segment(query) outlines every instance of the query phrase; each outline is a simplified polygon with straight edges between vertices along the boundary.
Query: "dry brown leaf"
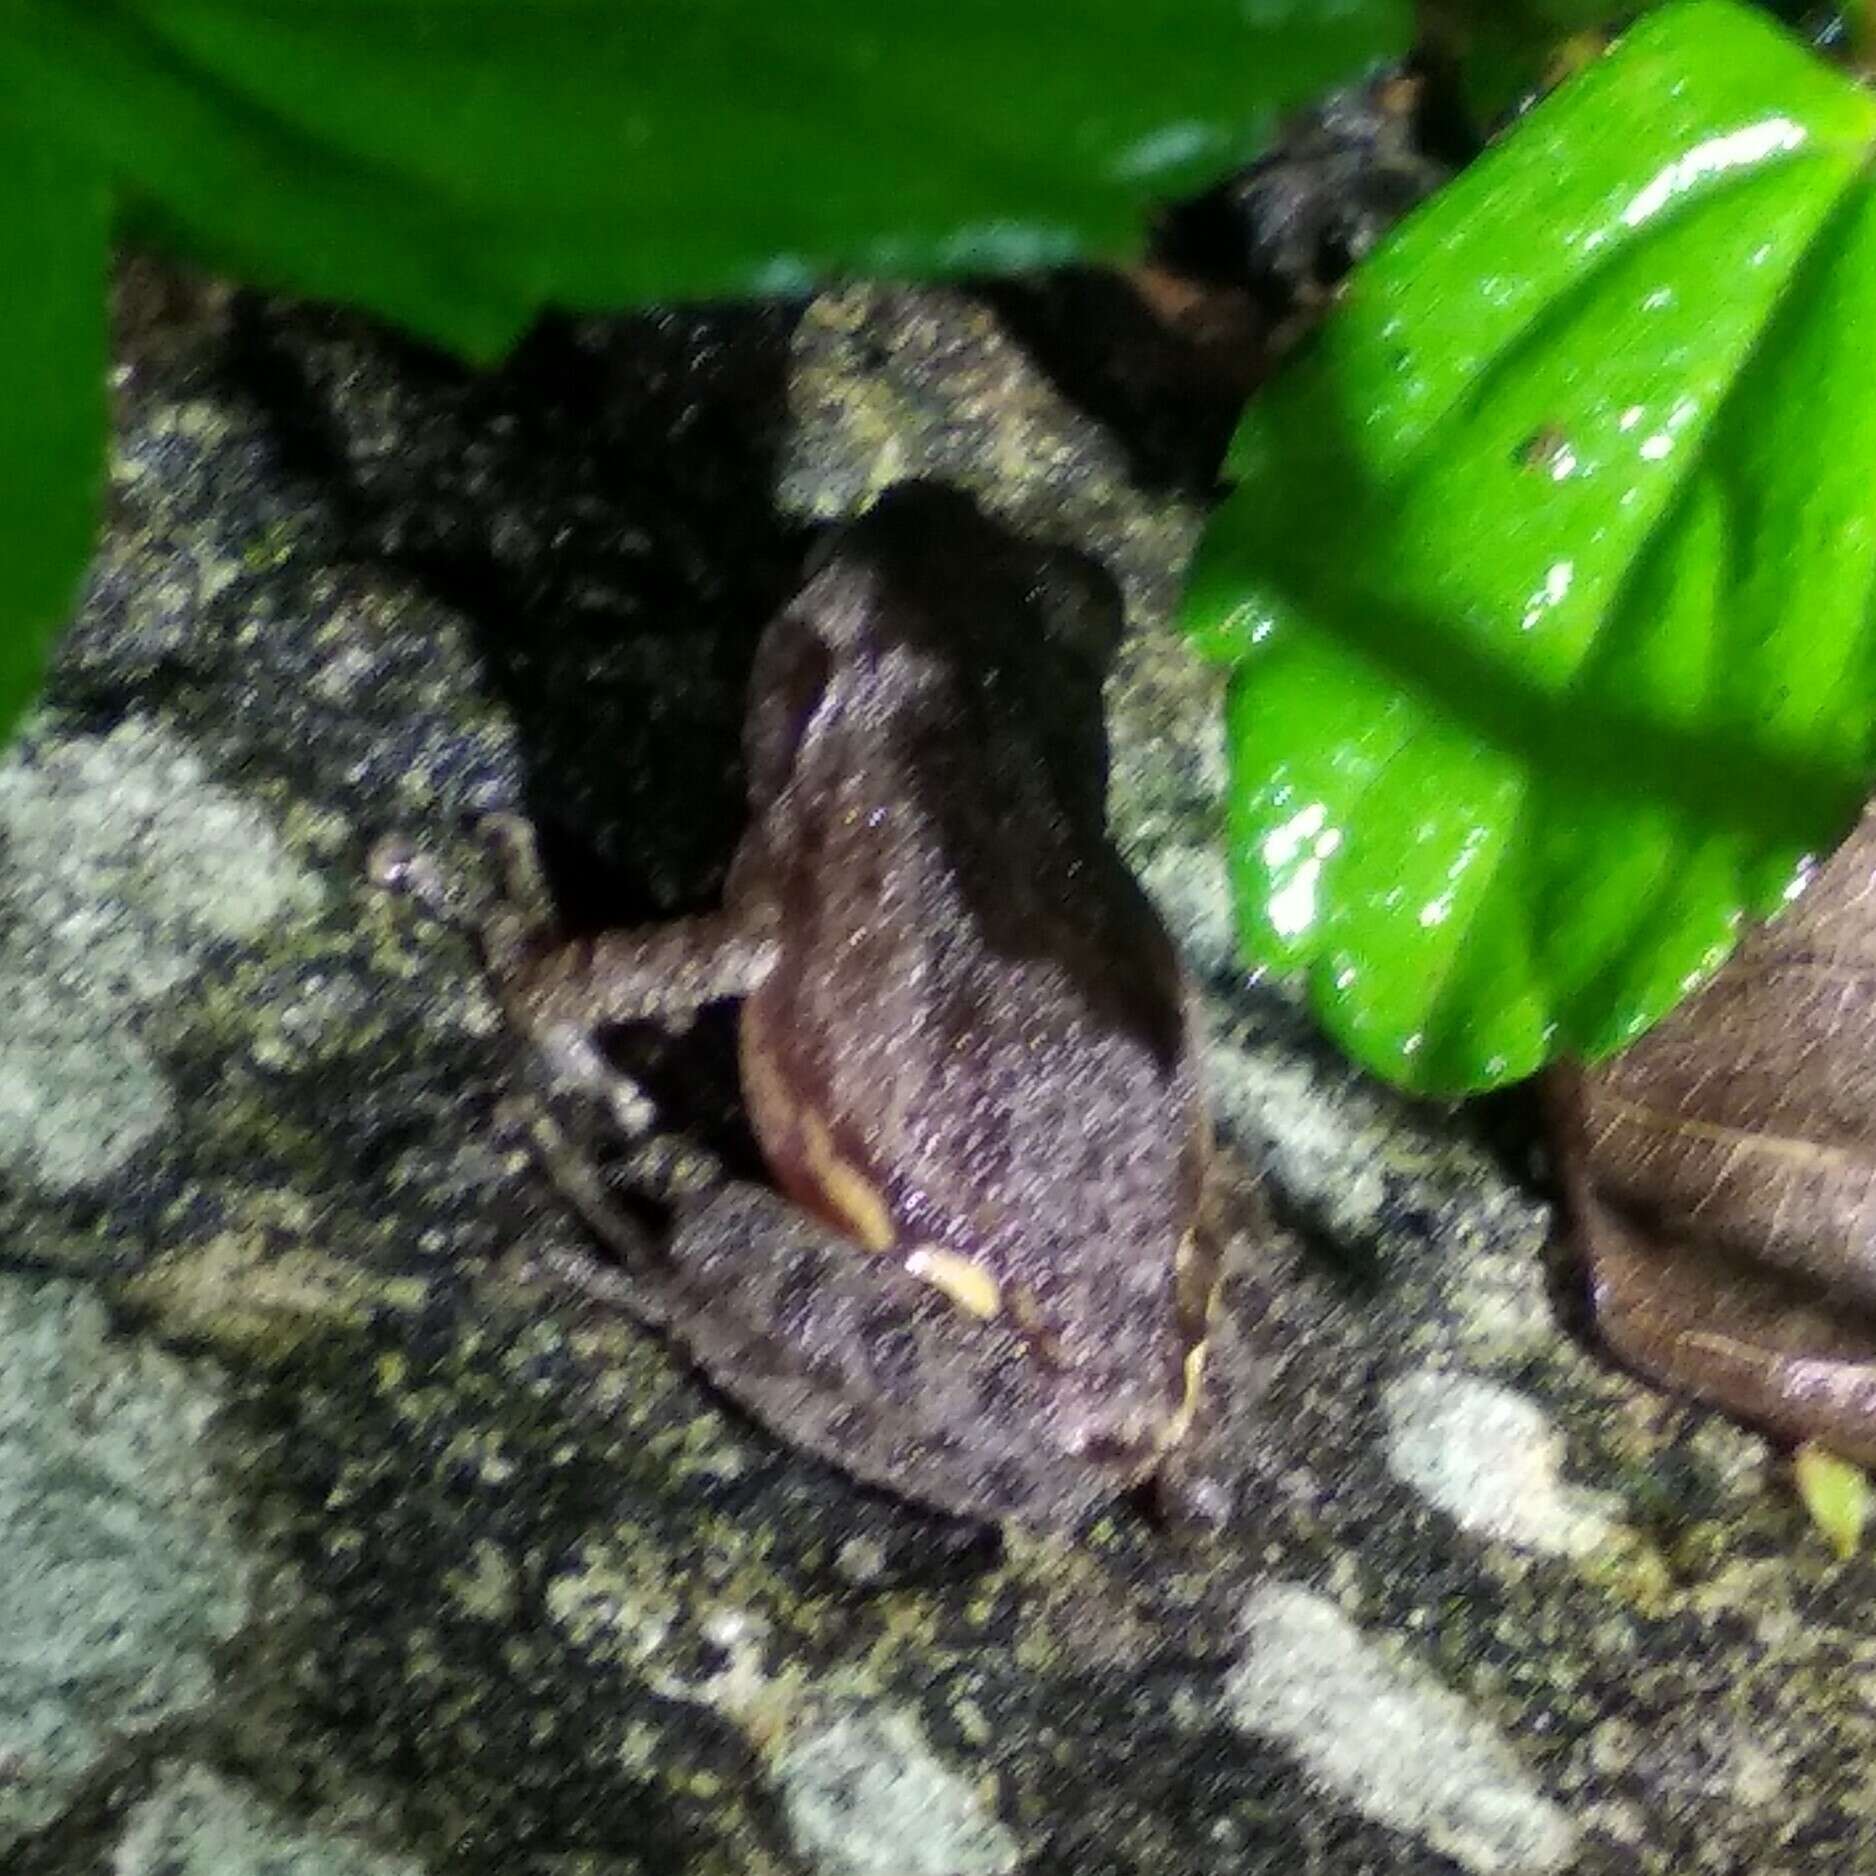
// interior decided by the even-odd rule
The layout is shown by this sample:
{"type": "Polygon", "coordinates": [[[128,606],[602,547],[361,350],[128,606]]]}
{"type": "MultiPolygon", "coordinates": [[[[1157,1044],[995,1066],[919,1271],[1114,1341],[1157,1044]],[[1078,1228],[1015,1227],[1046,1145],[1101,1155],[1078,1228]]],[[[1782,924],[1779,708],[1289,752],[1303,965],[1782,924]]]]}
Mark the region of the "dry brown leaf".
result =
{"type": "Polygon", "coordinates": [[[1876,1463],[1876,815],[1870,813],[1791,910],[1754,934],[1702,992],[1622,1056],[1593,1069],[1558,1072],[1550,1084],[1559,1162],[1598,1328],[1620,1360],[1669,1386],[1696,1394],[1795,1441],[1812,1438],[1840,1453],[1876,1463]]]}

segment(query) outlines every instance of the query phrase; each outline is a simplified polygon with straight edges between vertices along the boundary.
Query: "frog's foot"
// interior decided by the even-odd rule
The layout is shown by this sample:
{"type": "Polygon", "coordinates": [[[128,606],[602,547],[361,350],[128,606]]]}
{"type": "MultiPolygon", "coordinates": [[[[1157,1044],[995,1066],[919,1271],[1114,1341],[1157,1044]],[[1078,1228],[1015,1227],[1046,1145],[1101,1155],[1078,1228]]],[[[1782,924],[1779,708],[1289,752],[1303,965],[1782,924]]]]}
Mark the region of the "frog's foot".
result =
{"type": "Polygon", "coordinates": [[[626,1314],[650,1327],[663,1328],[671,1317],[663,1286],[657,1280],[662,1255],[655,1234],[637,1216],[603,1167],[577,1144],[542,1102],[526,1097],[505,1104],[501,1119],[505,1127],[522,1136],[559,1191],[570,1201],[584,1223],[611,1255],[609,1259],[577,1250],[533,1248],[509,1260],[510,1271],[524,1281],[541,1282],[626,1314]]]}
{"type": "MultiPolygon", "coordinates": [[[[728,910],[563,939],[550,919],[542,917],[526,872],[509,874],[518,888],[484,928],[484,946],[490,968],[518,1025],[535,1036],[558,1029],[651,1021],[669,1033],[681,1031],[705,1005],[746,995],[773,967],[777,943],[764,922],[728,910]]],[[[509,849],[505,861],[532,868],[531,850],[509,849]]],[[[505,846],[513,837],[504,829],[499,836],[505,846]]]]}
{"type": "Polygon", "coordinates": [[[377,889],[408,899],[440,923],[458,930],[473,930],[477,914],[478,891],[456,870],[438,859],[437,854],[406,834],[389,834],[376,841],[367,854],[365,868],[368,880],[377,889]]]}
{"type": "Polygon", "coordinates": [[[481,955],[487,977],[512,1022],[539,1053],[555,1089],[577,1089],[599,1100],[610,1112],[622,1136],[637,1139],[655,1124],[652,1107],[638,1087],[602,1055],[584,1024],[551,1024],[537,1019],[524,990],[534,970],[564,947],[532,826],[520,816],[497,813],[476,824],[486,858],[484,866],[451,867],[409,836],[391,834],[377,841],[366,859],[367,874],[375,886],[410,899],[438,922],[468,939],[481,955]]]}
{"type": "Polygon", "coordinates": [[[609,1060],[597,1042],[597,1030],[608,1018],[581,989],[595,941],[567,938],[556,910],[533,825],[521,816],[497,812],[477,824],[494,873],[493,904],[484,911],[476,933],[487,973],[513,1025],[539,1052],[555,1087],[580,1090],[606,1106],[621,1137],[636,1140],[655,1126],[655,1112],[636,1083],[609,1060]]]}
{"type": "Polygon", "coordinates": [[[451,866],[418,841],[405,834],[387,834],[375,843],[366,857],[366,873],[373,886],[411,900],[439,922],[472,937],[494,968],[497,959],[526,948],[549,949],[561,939],[532,829],[517,815],[486,816],[477,826],[492,864],[491,869],[451,866]]]}

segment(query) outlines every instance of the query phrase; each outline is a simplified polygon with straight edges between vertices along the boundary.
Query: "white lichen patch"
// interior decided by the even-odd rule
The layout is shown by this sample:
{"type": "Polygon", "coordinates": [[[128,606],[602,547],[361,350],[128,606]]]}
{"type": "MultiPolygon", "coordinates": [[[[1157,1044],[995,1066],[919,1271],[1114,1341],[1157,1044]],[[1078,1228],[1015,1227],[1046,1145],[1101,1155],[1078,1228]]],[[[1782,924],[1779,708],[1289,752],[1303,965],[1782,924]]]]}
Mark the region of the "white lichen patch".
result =
{"type": "Polygon", "coordinates": [[[264,816],[242,797],[212,782],[191,750],[159,725],[133,718],[107,735],[28,745],[0,764],[0,984],[10,1016],[0,1031],[0,1166],[64,1193],[100,1182],[167,1123],[171,1098],[158,1070],[127,1026],[137,1011],[187,979],[210,944],[251,937],[278,921],[314,911],[323,896],[318,881],[287,852],[264,816]]]}
{"type": "Polygon", "coordinates": [[[247,1614],[249,1570],[201,1441],[218,1401],[198,1371],[156,1350],[122,1344],[109,1334],[103,1305],[72,1284],[0,1276],[0,1532],[5,1532],[0,1638],[0,1849],[51,1822],[119,1742],[191,1712],[213,1697],[216,1654],[247,1614]]]}
{"type": "Polygon", "coordinates": [[[379,1852],[339,1832],[310,1828],[275,1811],[252,1793],[199,1768],[168,1769],[151,1796],[132,1810],[111,1854],[110,1876],[269,1876],[418,1876],[424,1866],[414,1859],[379,1852]]]}
{"type": "Polygon", "coordinates": [[[463,1568],[445,1573],[444,1586],[467,1616],[497,1625],[513,1623],[520,1606],[520,1577],[512,1557],[492,1540],[485,1538],[475,1541],[469,1559],[463,1568]]]}
{"type": "Polygon", "coordinates": [[[791,1727],[774,1756],[773,1771],[796,1848],[822,1876],[1001,1876],[1019,1866],[1017,1842],[990,1807],[980,1787],[936,1754],[912,1713],[893,1707],[851,1706],[791,1727]]]}
{"type": "Polygon", "coordinates": [[[1548,1555],[1580,1557],[1615,1537],[1619,1531],[1612,1497],[1569,1484],[1561,1477],[1562,1437],[1538,1403],[1514,1389],[1480,1377],[1438,1369],[1422,1369],[1390,1380],[1383,1393],[1389,1465],[1394,1475],[1473,1534],[1548,1555]]]}
{"type": "Polygon", "coordinates": [[[21,1173],[56,1191],[71,1191],[124,1162],[163,1126],[171,1107],[169,1088],[145,1049],[103,1012],[73,998],[58,979],[0,965],[0,1006],[7,1014],[0,1031],[0,1167],[21,1173]]]}
{"type": "Polygon", "coordinates": [[[1332,1795],[1378,1823],[1415,1836],[1479,1876],[1541,1876],[1565,1868],[1574,1854],[1577,1835],[1568,1817],[1539,1791],[1499,1732],[1429,1673],[1402,1661],[1362,1634],[1329,1600],[1299,1585],[1276,1583],[1256,1592],[1245,1611],[1245,1645],[1224,1689],[1227,1715],[1238,1728],[1283,1744],[1332,1795]]]}
{"type": "Polygon", "coordinates": [[[184,977],[206,943],[252,936],[277,920],[317,908],[323,895],[318,883],[283,847],[266,818],[244,797],[212,781],[191,748],[158,723],[133,717],[107,735],[40,744],[0,765],[0,818],[10,873],[25,874],[12,915],[58,946],[87,977],[120,995],[149,997],[184,977]]]}

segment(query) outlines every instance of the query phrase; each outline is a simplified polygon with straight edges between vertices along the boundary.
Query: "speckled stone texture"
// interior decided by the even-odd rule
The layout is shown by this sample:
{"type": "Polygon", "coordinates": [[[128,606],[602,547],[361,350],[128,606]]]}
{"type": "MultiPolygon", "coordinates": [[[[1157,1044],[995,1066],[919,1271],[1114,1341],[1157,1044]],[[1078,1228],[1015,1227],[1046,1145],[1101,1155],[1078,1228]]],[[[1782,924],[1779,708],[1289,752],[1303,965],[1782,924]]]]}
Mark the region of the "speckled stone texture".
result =
{"type": "Polygon", "coordinates": [[[76,1284],[0,1273],[0,1531],[5,1533],[5,1585],[0,1607],[0,1858],[62,1817],[125,1742],[153,1736],[212,1701],[216,1652],[249,1616],[248,1567],[233,1531],[232,1506],[218,1486],[203,1437],[219,1403],[212,1382],[155,1347],[111,1338],[100,1301],[76,1284]]]}
{"type": "MultiPolygon", "coordinates": [[[[1232,406],[1120,280],[1093,275],[989,292],[842,287],[812,301],[544,330],[484,379],[332,315],[280,309],[129,274],[109,539],[42,712],[0,773],[0,1458],[0,1822],[9,1872],[550,1872],[555,1876],[1233,1876],[1852,1871],[1873,1866],[1871,1563],[1833,1561],[1758,1441],[1612,1374],[1575,1340],[1521,1112],[1417,1109],[1352,1076],[1284,1000],[1234,970],[1220,863],[1217,680],[1187,657],[1168,621],[1232,406]],[[1171,1482],[1208,1525],[1123,1502],[1071,1539],[962,1527],[850,1486],[727,1409],[654,1338],[527,1275],[580,1231],[502,1121],[519,1069],[461,935],[369,885],[365,855],[388,832],[467,865],[473,817],[503,807],[534,816],[573,914],[616,921],[709,904],[738,831],[741,682],[757,629],[792,585],[815,528],[911,474],[957,483],[1013,528],[1090,554],[1126,599],[1130,635],[1110,690],[1116,827],[1204,979],[1226,1210],[1263,1176],[1282,1230],[1233,1240],[1213,1399],[1171,1482]]],[[[660,1079],[722,1132],[724,1032],[709,1021],[659,1055],[660,1079]]]]}

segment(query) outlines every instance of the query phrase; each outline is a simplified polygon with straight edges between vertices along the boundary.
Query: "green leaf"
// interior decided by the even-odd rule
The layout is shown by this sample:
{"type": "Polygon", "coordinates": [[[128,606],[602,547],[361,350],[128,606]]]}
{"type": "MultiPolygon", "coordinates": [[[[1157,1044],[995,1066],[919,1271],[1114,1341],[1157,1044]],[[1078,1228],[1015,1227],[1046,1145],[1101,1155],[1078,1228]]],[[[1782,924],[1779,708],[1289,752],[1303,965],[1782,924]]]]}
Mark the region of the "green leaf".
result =
{"type": "Polygon", "coordinates": [[[50,643],[67,616],[88,559],[101,491],[105,442],[107,191],[101,179],[69,165],[20,135],[0,116],[0,356],[0,677],[0,743],[5,739],[38,689],[50,643]]]}
{"type": "Polygon", "coordinates": [[[1300,366],[1252,406],[1232,447],[1237,485],[1202,543],[1187,599],[1198,641],[1232,665],[1233,863],[1245,944],[1257,963],[1303,974],[1322,1019],[1363,1062],[1414,1089],[1461,1090],[1517,1079],[1559,1054],[1599,1057],[1633,1038],[1724,959],[1745,915],[1768,915],[1858,811],[1876,752],[1876,372],[1876,206],[1869,181],[1876,103],[1758,16],[1715,0],[1656,11],[1398,231],[1352,282],[1347,304],[1300,366]]]}
{"type": "Polygon", "coordinates": [[[1010,0],[884,5],[877,0],[806,0],[785,9],[743,0],[222,0],[14,0],[0,16],[0,99],[105,170],[188,246],[262,282],[360,301],[474,354],[496,352],[543,301],[588,308],[798,284],[834,266],[900,273],[1006,268],[1127,246],[1147,201],[1251,154],[1275,111],[1406,42],[1410,0],[1083,0],[1075,7],[1010,0]]]}

